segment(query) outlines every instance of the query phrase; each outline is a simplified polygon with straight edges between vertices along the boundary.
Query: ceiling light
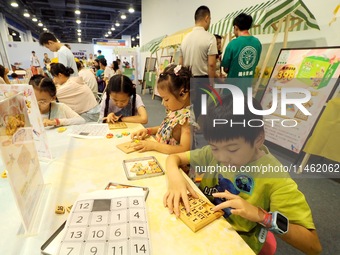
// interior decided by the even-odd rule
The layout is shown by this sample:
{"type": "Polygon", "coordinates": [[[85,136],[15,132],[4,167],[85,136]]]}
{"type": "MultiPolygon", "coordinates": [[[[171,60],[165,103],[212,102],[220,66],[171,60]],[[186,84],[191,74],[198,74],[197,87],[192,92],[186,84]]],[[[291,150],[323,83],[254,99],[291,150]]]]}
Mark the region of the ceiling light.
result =
{"type": "Polygon", "coordinates": [[[81,38],[79,36],[78,41],[79,42],[81,42],[81,38]]]}
{"type": "Polygon", "coordinates": [[[38,26],[43,27],[43,23],[40,21],[39,20],[38,26]]]}
{"type": "Polygon", "coordinates": [[[16,8],[17,7],[19,6],[17,2],[16,1],[12,1],[11,4],[11,6],[16,8]]]}
{"type": "Polygon", "coordinates": [[[126,15],[124,13],[121,15],[121,19],[125,20],[126,19],[126,15]]]}
{"type": "Polygon", "coordinates": [[[78,36],[81,36],[81,34],[82,33],[78,32],[78,36]]]}
{"type": "Polygon", "coordinates": [[[115,26],[119,27],[120,25],[121,24],[117,21],[115,24],[115,26]]]}
{"type": "Polygon", "coordinates": [[[30,18],[30,15],[27,10],[25,10],[23,16],[28,18],[29,16],[30,18]]]}
{"type": "Polygon", "coordinates": [[[113,33],[110,31],[108,31],[108,34],[111,35],[113,33]]]}
{"type": "Polygon", "coordinates": [[[12,32],[12,36],[16,36],[16,33],[14,32],[12,32]]]}
{"type": "Polygon", "coordinates": [[[134,13],[134,11],[135,11],[133,7],[131,7],[128,9],[129,13],[134,13]]]}
{"type": "Polygon", "coordinates": [[[38,20],[35,15],[32,17],[32,21],[34,22],[37,22],[38,20]]]}
{"type": "Polygon", "coordinates": [[[78,24],[82,23],[81,22],[81,20],[77,19],[76,22],[78,24]]]}
{"type": "Polygon", "coordinates": [[[103,35],[106,37],[108,37],[108,34],[103,35]]]}
{"type": "Polygon", "coordinates": [[[45,31],[47,31],[47,28],[45,27],[42,29],[45,31]]]}
{"type": "Polygon", "coordinates": [[[77,29],[77,33],[78,31],[80,34],[81,30],[82,29],[77,29]]]}
{"type": "Polygon", "coordinates": [[[81,14],[80,10],[75,10],[75,14],[78,15],[80,15],[81,14]]]}
{"type": "Polygon", "coordinates": [[[140,38],[138,34],[136,37],[136,39],[139,39],[140,38]]]}
{"type": "Polygon", "coordinates": [[[134,41],[135,41],[135,38],[133,36],[131,40],[134,41]]]}
{"type": "Polygon", "coordinates": [[[111,27],[111,30],[114,31],[116,29],[113,27],[111,27]]]}

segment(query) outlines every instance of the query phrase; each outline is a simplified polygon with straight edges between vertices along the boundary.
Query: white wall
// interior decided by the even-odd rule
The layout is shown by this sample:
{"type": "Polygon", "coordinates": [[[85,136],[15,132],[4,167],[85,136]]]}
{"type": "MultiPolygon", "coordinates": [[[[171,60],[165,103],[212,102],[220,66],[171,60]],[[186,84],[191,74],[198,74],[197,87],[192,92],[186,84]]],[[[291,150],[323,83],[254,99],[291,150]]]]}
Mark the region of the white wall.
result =
{"type": "MultiPolygon", "coordinates": [[[[50,59],[54,58],[54,53],[44,47],[40,46],[38,42],[6,42],[6,50],[8,54],[10,63],[12,65],[16,62],[21,63],[20,67],[26,69],[30,67],[30,58],[32,55],[32,51],[36,51],[36,56],[38,56],[41,66],[43,66],[43,54],[46,53],[49,55],[50,59]]],[[[72,52],[84,51],[88,57],[88,53],[93,53],[93,44],[70,44],[72,52]]]]}
{"type": "MultiPolygon", "coordinates": [[[[177,31],[194,25],[194,11],[201,5],[205,5],[209,7],[212,15],[212,24],[224,17],[229,13],[260,3],[265,2],[265,0],[244,0],[240,1],[228,0],[188,0],[184,1],[176,0],[142,0],[142,7],[141,43],[142,45],[155,38],[165,34],[169,35],[177,31]]],[[[304,43],[298,42],[303,40],[307,42],[310,40],[314,40],[313,46],[333,46],[340,45],[340,33],[338,32],[340,27],[340,18],[330,26],[328,24],[333,16],[333,11],[339,2],[338,0],[303,0],[306,5],[314,15],[319,25],[321,30],[310,30],[306,31],[289,33],[289,42],[288,47],[301,47],[306,45],[304,43]]],[[[262,35],[258,37],[264,45],[264,49],[271,41],[272,35],[262,35]]],[[[276,56],[281,47],[279,43],[273,53],[276,56]]],[[[278,42],[282,42],[284,37],[279,35],[278,42]]]]}

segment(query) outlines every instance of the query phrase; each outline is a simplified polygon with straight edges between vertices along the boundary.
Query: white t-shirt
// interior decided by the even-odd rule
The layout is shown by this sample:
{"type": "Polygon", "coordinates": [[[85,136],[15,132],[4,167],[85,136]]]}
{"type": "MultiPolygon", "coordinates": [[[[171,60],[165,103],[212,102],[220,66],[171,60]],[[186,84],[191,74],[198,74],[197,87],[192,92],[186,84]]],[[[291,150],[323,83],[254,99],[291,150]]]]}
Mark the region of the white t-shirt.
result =
{"type": "Polygon", "coordinates": [[[217,47],[216,40],[215,36],[208,32],[202,27],[198,26],[193,28],[192,32],[188,33],[184,38],[181,45],[180,50],[180,56],[183,56],[183,66],[191,66],[193,76],[199,76],[208,75],[208,56],[217,54],[217,47]]]}
{"type": "Polygon", "coordinates": [[[40,65],[40,64],[39,60],[37,56],[33,56],[32,54],[31,59],[31,65],[35,67],[39,67],[40,65]]]}
{"type": "Polygon", "coordinates": [[[106,65],[104,72],[104,78],[108,78],[109,81],[110,79],[114,74],[115,76],[115,73],[112,68],[111,68],[107,66],[106,65]]]}
{"type": "Polygon", "coordinates": [[[74,61],[74,56],[70,49],[63,45],[58,51],[57,53],[58,55],[58,62],[63,64],[66,67],[70,67],[72,68],[74,72],[71,76],[78,76],[78,71],[75,60],[74,61]]]}
{"type": "Polygon", "coordinates": [[[57,89],[57,97],[59,101],[67,105],[74,111],[79,114],[87,112],[97,106],[97,102],[92,92],[88,86],[84,82],[82,78],[78,76],[79,77],[70,77],[64,84],[60,85],[57,89]]]}
{"type": "Polygon", "coordinates": [[[81,69],[78,74],[79,74],[79,76],[83,78],[84,81],[91,90],[95,96],[97,95],[98,91],[98,84],[95,76],[93,72],[89,69],[81,69]]]}
{"type": "Polygon", "coordinates": [[[69,107],[65,104],[61,103],[51,102],[51,109],[50,113],[42,114],[42,118],[47,120],[49,116],[51,120],[52,119],[58,118],[60,122],[60,124],[64,126],[69,125],[76,125],[83,124],[85,123],[85,119],[83,118],[69,107]]]}

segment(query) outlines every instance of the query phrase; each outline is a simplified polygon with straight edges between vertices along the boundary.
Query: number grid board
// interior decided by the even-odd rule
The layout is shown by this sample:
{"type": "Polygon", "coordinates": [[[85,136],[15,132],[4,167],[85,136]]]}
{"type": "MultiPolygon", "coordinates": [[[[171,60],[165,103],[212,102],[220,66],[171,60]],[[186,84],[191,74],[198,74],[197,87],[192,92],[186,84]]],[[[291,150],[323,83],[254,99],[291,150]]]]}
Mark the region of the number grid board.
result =
{"type": "Polygon", "coordinates": [[[196,199],[191,196],[189,196],[190,211],[188,214],[183,204],[180,205],[180,219],[194,232],[196,232],[209,224],[220,217],[224,214],[223,211],[217,211],[215,212],[211,210],[214,206],[213,204],[201,198],[196,199]]]}
{"type": "Polygon", "coordinates": [[[80,138],[104,138],[106,135],[109,129],[107,124],[95,124],[89,123],[91,124],[86,124],[74,126],[70,134],[72,136],[80,138]]]}
{"type": "Polygon", "coordinates": [[[117,255],[128,255],[151,254],[148,224],[143,190],[139,188],[131,188],[127,189],[120,189],[100,191],[81,195],[74,204],[66,224],[65,233],[58,250],[58,254],[62,255],[66,254],[71,255],[100,255],[104,254],[117,255]]]}
{"type": "Polygon", "coordinates": [[[110,130],[117,129],[122,129],[127,128],[127,124],[124,122],[115,122],[113,123],[108,123],[109,128],[110,130]]]}
{"type": "Polygon", "coordinates": [[[145,178],[153,177],[161,175],[164,175],[165,172],[157,160],[154,156],[151,156],[147,157],[137,158],[135,159],[123,160],[123,166],[128,180],[133,180],[145,178]]]}

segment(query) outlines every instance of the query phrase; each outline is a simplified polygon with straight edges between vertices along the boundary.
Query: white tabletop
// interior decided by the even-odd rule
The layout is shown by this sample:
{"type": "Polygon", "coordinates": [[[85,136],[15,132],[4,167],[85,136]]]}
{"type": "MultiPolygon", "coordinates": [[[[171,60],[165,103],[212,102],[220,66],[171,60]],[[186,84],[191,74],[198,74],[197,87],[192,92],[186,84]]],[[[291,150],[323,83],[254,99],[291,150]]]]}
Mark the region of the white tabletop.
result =
{"type": "MultiPolygon", "coordinates": [[[[181,220],[168,213],[168,209],[163,206],[162,200],[167,187],[165,175],[149,178],[131,181],[127,179],[122,164],[122,160],[154,155],[164,168],[167,155],[156,152],[134,153],[126,154],[116,148],[116,145],[130,140],[129,136],[123,136],[122,138],[82,139],[69,136],[72,127],[68,127],[64,133],[58,133],[56,129],[47,130],[48,139],[54,159],[49,162],[40,162],[46,186],[38,217],[41,224],[37,234],[32,236],[25,236],[17,234],[21,224],[19,214],[7,179],[0,178],[0,254],[27,255],[40,254],[40,247],[68,217],[68,213],[60,215],[55,214],[55,209],[57,205],[71,206],[77,198],[79,194],[92,191],[104,189],[109,182],[123,183],[131,185],[145,186],[149,187],[150,191],[147,201],[147,209],[151,241],[152,253],[156,255],[191,254],[255,254],[226,220],[222,217],[194,234],[181,220]]],[[[140,129],[142,125],[128,123],[128,129],[111,131],[115,134],[120,134],[125,131],[131,132],[140,129]]],[[[1,172],[5,169],[4,165],[0,162],[1,172]]],[[[198,189],[193,183],[194,189],[198,189]]]]}

